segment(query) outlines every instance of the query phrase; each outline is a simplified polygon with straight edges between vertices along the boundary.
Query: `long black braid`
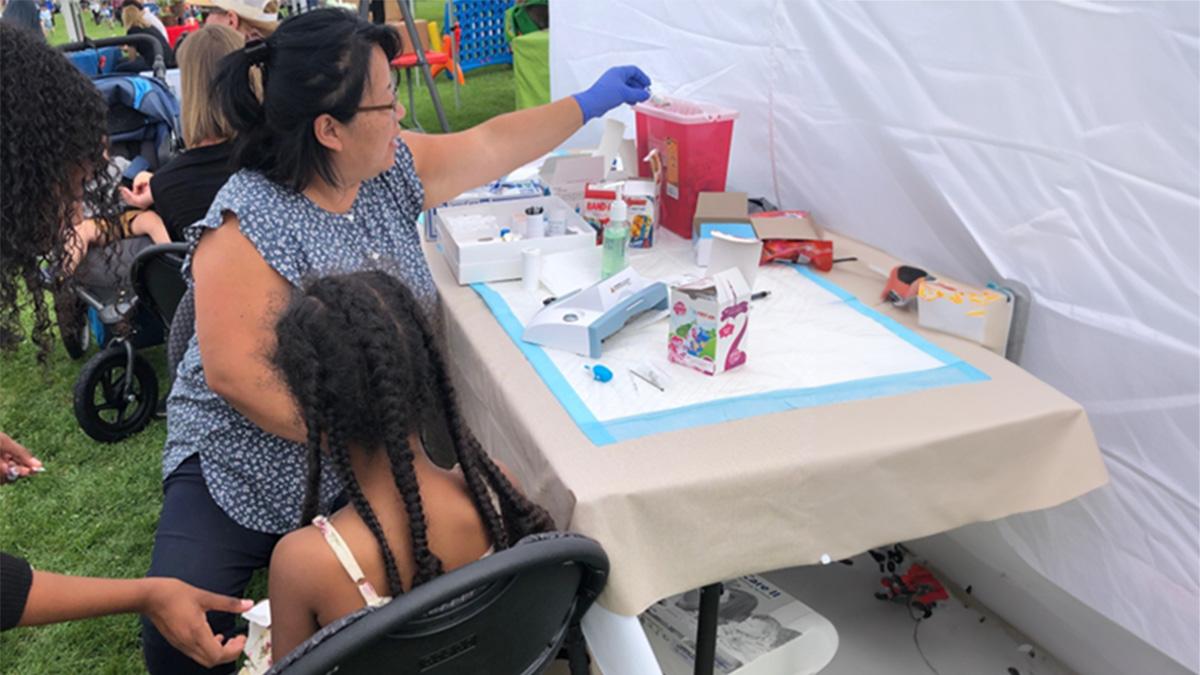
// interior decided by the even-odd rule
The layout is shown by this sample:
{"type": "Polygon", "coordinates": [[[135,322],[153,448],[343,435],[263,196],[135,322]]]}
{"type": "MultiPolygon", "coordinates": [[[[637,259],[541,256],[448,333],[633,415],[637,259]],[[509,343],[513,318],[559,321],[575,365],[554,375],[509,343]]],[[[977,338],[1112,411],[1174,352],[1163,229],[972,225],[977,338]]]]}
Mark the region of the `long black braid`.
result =
{"type": "Polygon", "coordinates": [[[314,296],[328,303],[334,303],[346,313],[348,322],[351,317],[366,317],[373,323],[380,324],[380,329],[359,331],[343,338],[353,341],[363,358],[369,389],[375,394],[374,403],[380,440],[388,458],[397,488],[404,501],[409,524],[416,570],[412,585],[425,582],[443,573],[443,563],[429,548],[427,523],[413,465],[414,454],[408,442],[408,436],[420,419],[420,412],[429,410],[432,402],[425,391],[423,372],[405,362],[405,355],[419,354],[422,344],[414,341],[410,330],[405,330],[401,320],[388,316],[380,295],[375,290],[331,285],[312,289],[314,296]]]}
{"type": "Polygon", "coordinates": [[[383,557],[391,595],[395,596],[402,593],[402,582],[394,555],[376,515],[363,493],[351,466],[346,438],[343,434],[342,423],[335,421],[328,437],[330,456],[351,504],[376,539],[383,557]]]}
{"type": "MultiPolygon", "coordinates": [[[[433,330],[420,312],[413,312],[413,322],[419,330],[422,348],[429,358],[431,374],[427,381],[433,383],[439,403],[445,413],[459,460],[476,506],[484,518],[497,551],[506,548],[526,534],[554,530],[554,523],[546,511],[523,495],[508,479],[482,448],[463,420],[444,359],[438,346],[433,330]],[[503,513],[497,514],[491,498],[492,490],[496,495],[503,513]]],[[[405,297],[412,296],[402,285],[403,292],[390,295],[393,311],[403,311],[405,297]]],[[[401,285],[392,279],[391,284],[401,285]]]]}
{"type": "Polygon", "coordinates": [[[415,569],[413,587],[442,574],[443,563],[429,548],[428,527],[413,464],[415,456],[408,437],[423,430],[438,408],[444,410],[470,495],[496,550],[506,548],[525,534],[554,529],[547,513],[522,495],[493,463],[463,424],[433,333],[413,295],[402,283],[382,272],[365,272],[316,280],[295,296],[278,321],[275,363],[296,400],[307,427],[309,466],[302,524],[307,523],[317,511],[321,457],[327,455],[353,505],[380,545],[393,596],[402,592],[402,583],[393,553],[355,477],[349,459],[350,445],[369,451],[384,450],[408,516],[415,569]]]}

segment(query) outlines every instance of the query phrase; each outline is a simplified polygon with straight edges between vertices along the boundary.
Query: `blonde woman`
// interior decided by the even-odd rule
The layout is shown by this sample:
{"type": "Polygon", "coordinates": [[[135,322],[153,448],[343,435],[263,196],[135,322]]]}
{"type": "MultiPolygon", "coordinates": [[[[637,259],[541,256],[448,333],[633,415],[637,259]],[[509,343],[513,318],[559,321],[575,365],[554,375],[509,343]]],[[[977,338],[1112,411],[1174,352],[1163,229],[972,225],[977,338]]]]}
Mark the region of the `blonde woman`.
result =
{"type": "Polygon", "coordinates": [[[216,194],[231,174],[231,143],[234,134],[232,128],[211,96],[212,85],[218,64],[224,56],[242,48],[244,40],[241,34],[225,26],[211,25],[194,33],[181,43],[178,56],[181,72],[182,127],[186,151],[166,164],[156,173],[144,172],[135,177],[132,189],[121,188],[122,197],[129,205],[143,209],[153,207],[161,217],[172,240],[183,241],[182,229],[203,218],[216,194]]]}
{"type": "Polygon", "coordinates": [[[203,7],[208,14],[204,25],[223,25],[235,29],[249,40],[267,38],[273,34],[278,24],[278,0],[200,0],[192,2],[193,6],[203,7]]]}
{"type": "MultiPolygon", "coordinates": [[[[160,43],[165,64],[167,68],[175,68],[175,61],[173,52],[164,35],[148,23],[142,9],[136,2],[127,2],[122,5],[121,14],[121,20],[126,30],[126,35],[145,35],[152,38],[160,43]]],[[[139,43],[135,46],[137,54],[117,65],[116,70],[122,72],[140,72],[150,70],[154,62],[154,49],[148,45],[139,43]]]]}

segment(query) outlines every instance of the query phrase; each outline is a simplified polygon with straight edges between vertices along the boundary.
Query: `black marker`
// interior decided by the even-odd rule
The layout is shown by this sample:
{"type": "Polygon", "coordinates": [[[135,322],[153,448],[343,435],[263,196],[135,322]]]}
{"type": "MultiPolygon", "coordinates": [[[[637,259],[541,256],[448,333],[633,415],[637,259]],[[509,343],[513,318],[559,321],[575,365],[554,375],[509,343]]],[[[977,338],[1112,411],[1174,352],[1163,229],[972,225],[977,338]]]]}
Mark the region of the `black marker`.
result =
{"type": "Polygon", "coordinates": [[[758,300],[762,299],[766,297],[771,293],[768,289],[763,291],[755,292],[750,297],[751,300],[758,300]]]}

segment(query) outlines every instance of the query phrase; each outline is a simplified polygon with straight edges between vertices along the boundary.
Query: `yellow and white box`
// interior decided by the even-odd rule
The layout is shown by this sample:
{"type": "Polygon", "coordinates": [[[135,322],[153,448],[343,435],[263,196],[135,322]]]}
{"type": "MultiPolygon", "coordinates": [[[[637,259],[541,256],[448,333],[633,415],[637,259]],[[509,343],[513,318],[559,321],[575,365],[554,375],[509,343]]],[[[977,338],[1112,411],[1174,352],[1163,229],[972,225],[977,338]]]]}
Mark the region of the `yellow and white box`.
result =
{"type": "Polygon", "coordinates": [[[918,283],[918,323],[922,327],[953,334],[976,342],[988,349],[1004,356],[1013,314],[1013,298],[1008,294],[995,290],[958,286],[939,280],[921,279],[918,283]]]}

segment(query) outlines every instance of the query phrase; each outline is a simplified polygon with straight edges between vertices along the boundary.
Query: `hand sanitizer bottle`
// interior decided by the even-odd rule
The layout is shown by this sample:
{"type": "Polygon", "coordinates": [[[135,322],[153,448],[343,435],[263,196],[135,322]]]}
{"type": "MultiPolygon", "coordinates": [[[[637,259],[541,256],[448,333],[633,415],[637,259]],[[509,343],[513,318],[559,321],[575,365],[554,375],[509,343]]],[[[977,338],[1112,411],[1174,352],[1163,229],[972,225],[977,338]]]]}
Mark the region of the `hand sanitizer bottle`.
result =
{"type": "Polygon", "coordinates": [[[601,278],[606,279],[623,270],[627,265],[627,246],[629,239],[629,229],[627,219],[627,206],[619,192],[611,207],[608,223],[604,226],[601,265],[601,278]]]}

